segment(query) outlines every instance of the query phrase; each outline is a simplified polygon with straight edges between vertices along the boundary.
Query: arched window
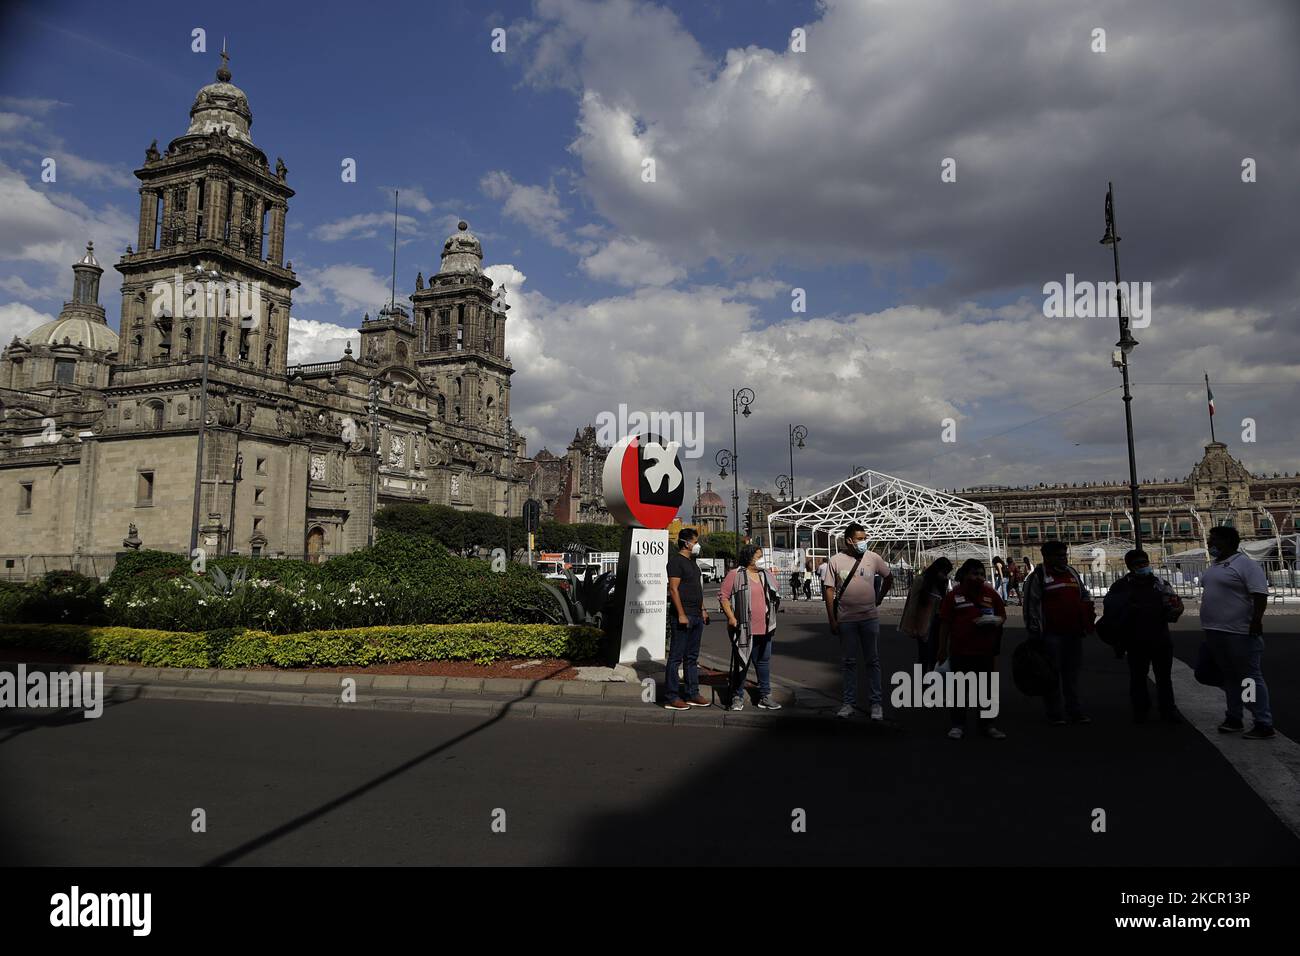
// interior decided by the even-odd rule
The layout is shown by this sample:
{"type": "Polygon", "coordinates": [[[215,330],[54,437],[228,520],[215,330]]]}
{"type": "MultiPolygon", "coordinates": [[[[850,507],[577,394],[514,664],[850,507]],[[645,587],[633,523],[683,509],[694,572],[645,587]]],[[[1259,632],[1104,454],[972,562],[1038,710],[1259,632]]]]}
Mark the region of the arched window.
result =
{"type": "Polygon", "coordinates": [[[165,417],[165,408],[161,402],[150,403],[148,409],[150,426],[154,431],[158,431],[163,428],[165,417]]]}

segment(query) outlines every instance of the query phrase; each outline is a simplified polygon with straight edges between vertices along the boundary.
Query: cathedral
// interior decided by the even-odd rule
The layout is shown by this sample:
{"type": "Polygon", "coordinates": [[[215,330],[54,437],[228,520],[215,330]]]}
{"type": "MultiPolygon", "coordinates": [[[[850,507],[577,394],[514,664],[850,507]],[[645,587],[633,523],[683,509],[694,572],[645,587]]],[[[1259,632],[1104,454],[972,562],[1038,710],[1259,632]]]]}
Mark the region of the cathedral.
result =
{"type": "MultiPolygon", "coordinates": [[[[110,328],[100,297],[101,267],[92,245],[73,267],[73,290],[57,319],[10,343],[0,355],[0,475],[7,501],[18,500],[0,546],[7,572],[32,555],[65,556],[64,566],[99,574],[124,547],[321,559],[367,545],[375,509],[399,502],[431,503],[518,516],[537,468],[509,420],[512,365],[504,349],[508,308],[483,271],[483,248],[463,220],[445,242],[427,281],[421,271],[409,296],[361,319],[357,355],[349,346],[337,361],[289,365],[291,297],[299,283],[285,253],[286,217],[293,194],[283,159],[272,165],[251,136],[252,115],[246,93],[233,83],[224,51],[215,82],[199,89],[186,130],[161,151],[152,143],[139,170],[139,235],[115,264],[122,280],[119,331],[110,328]]],[[[592,490],[578,454],[559,511],[590,507],[592,490]]]]}

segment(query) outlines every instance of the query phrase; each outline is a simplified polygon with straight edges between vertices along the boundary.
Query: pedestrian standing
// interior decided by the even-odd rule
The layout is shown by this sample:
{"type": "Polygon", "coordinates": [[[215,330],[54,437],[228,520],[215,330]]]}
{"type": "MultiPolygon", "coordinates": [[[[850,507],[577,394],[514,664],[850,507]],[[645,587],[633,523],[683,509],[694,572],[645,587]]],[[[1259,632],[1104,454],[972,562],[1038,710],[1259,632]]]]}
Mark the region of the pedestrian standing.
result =
{"type": "Polygon", "coordinates": [[[1130,675],[1130,696],[1135,723],[1145,723],[1149,713],[1148,671],[1153,671],[1157,690],[1157,703],[1162,719],[1172,722],[1180,719],[1175,703],[1171,674],[1174,647],[1168,625],[1182,614],[1182,602],[1168,582],[1156,576],[1144,551],[1131,549],[1124,558],[1128,572],[1109,588],[1105,597],[1103,622],[1106,626],[1106,639],[1127,655],[1130,675]]]}
{"type": "Polygon", "coordinates": [[[1060,672],[1058,685],[1044,697],[1048,721],[1054,725],[1091,723],[1090,718],[1083,711],[1078,689],[1083,637],[1093,629],[1095,613],[1092,597],[1078,572],[1068,564],[1067,546],[1059,540],[1049,540],[1041,546],[1043,563],[1029,575],[1024,585],[1023,610],[1025,626],[1030,638],[1042,638],[1046,653],[1060,672]]]}
{"type": "Polygon", "coordinates": [[[1234,527],[1216,526],[1208,532],[1208,549],[1212,562],[1201,576],[1203,589],[1200,615],[1207,642],[1225,678],[1224,685],[1227,712],[1219,730],[1224,733],[1240,733],[1243,729],[1244,704],[1249,704],[1254,720],[1252,728],[1243,735],[1248,740],[1268,739],[1275,736],[1269,692],[1262,673],[1263,637],[1263,616],[1267,606],[1268,592],[1267,578],[1259,564],[1239,549],[1240,535],[1234,527]]]}
{"type": "Polygon", "coordinates": [[[781,600],[773,577],[767,570],[762,547],[747,543],[739,549],[737,567],[730,572],[724,580],[719,593],[720,606],[727,617],[732,646],[730,690],[731,711],[742,711],[745,700],[745,681],[752,660],[759,679],[759,709],[778,710],[782,706],[772,698],[770,666],[777,613],[781,600]]]}
{"type": "MultiPolygon", "coordinates": [[[[963,565],[958,576],[960,583],[945,596],[939,610],[939,631],[938,662],[948,661],[954,681],[946,683],[955,688],[964,683],[964,700],[960,707],[955,699],[949,701],[951,722],[948,737],[960,740],[964,735],[968,710],[978,710],[977,701],[971,700],[980,684],[991,690],[1006,616],[1006,606],[998,592],[986,583],[986,568],[982,561],[968,559],[963,565]]],[[[993,714],[981,715],[979,722],[982,734],[994,739],[1004,739],[1006,735],[995,726],[993,714]]]]}
{"type": "Polygon", "coordinates": [[[801,574],[797,569],[791,573],[790,584],[792,595],[792,600],[796,601],[799,599],[799,595],[801,588],[801,574]]]}
{"type": "Polygon", "coordinates": [[[992,562],[993,566],[993,584],[994,588],[1005,603],[1007,596],[1007,590],[1008,586],[1006,566],[1001,557],[994,557],[992,562]]]}
{"type": "Polygon", "coordinates": [[[951,560],[946,557],[940,557],[933,562],[919,575],[915,575],[907,597],[898,628],[900,634],[914,639],[917,643],[917,660],[922,666],[924,675],[935,668],[938,645],[939,608],[948,591],[948,576],[953,568],[951,560]]]}
{"type": "Polygon", "coordinates": [[[883,697],[881,683],[881,668],[878,650],[879,624],[878,607],[892,586],[892,570],[884,558],[868,549],[865,528],[856,522],[847,526],[840,551],[821,566],[822,589],[831,634],[840,640],[843,674],[842,706],[836,716],[847,719],[855,714],[857,702],[857,656],[860,650],[866,666],[870,683],[870,716],[872,720],[883,720],[883,697]],[[878,594],[874,582],[876,574],[880,576],[882,583],[878,594]]]}
{"type": "Polygon", "coordinates": [[[702,575],[695,559],[699,553],[698,533],[692,528],[683,528],[678,537],[676,553],[668,556],[669,595],[676,625],[672,631],[666,669],[664,707],[671,710],[687,710],[691,707],[707,707],[712,702],[699,693],[698,665],[703,629],[709,618],[703,607],[702,575]],[[678,669],[684,664],[685,689],[680,688],[678,669]]]}

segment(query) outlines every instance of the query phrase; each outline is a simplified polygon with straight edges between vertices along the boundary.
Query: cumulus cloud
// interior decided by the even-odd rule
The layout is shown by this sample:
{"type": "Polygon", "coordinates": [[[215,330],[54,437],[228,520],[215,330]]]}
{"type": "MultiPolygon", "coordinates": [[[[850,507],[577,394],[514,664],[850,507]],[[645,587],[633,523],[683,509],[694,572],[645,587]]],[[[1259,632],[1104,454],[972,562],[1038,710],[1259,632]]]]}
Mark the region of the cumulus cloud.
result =
{"type": "Polygon", "coordinates": [[[349,316],[351,320],[359,323],[362,313],[369,311],[373,313],[390,300],[390,278],[380,275],[368,267],[352,264],[338,264],[319,268],[304,268],[298,278],[302,284],[295,294],[295,304],[332,304],[338,307],[340,316],[349,316]]]}
{"type": "Polygon", "coordinates": [[[16,337],[25,338],[37,327],[47,322],[53,321],[56,316],[32,308],[24,303],[18,302],[0,303],[0,348],[6,346],[16,337]]]}
{"type": "Polygon", "coordinates": [[[685,277],[685,270],[670,263],[655,246],[635,239],[619,238],[606,244],[595,253],[582,260],[581,267],[588,276],[594,279],[610,281],[629,287],[644,285],[668,285],[685,277]]]}
{"type": "Polygon", "coordinates": [[[562,227],[569,214],[562,206],[558,192],[553,184],[546,187],[520,184],[504,171],[496,170],[485,174],[480,181],[480,189],[491,199],[502,201],[502,212],[506,217],[522,224],[530,230],[554,245],[564,245],[566,241],[562,227]]]}
{"type": "Polygon", "coordinates": [[[288,360],[290,364],[336,361],[342,358],[347,344],[351,343],[354,356],[359,354],[359,331],[339,325],[291,317],[288,360]]]}

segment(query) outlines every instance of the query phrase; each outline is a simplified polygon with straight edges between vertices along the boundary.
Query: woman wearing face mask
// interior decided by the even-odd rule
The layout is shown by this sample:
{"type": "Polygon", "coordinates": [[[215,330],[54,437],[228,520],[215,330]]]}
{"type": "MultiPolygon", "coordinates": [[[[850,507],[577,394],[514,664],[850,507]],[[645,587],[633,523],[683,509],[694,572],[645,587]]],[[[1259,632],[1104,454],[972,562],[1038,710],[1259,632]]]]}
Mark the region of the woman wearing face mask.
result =
{"type": "Polygon", "coordinates": [[[899,633],[917,640],[918,661],[922,666],[924,674],[935,668],[938,639],[938,610],[949,588],[948,575],[952,572],[953,564],[947,557],[940,557],[929,565],[922,574],[915,576],[910,588],[898,629],[899,633]]]}
{"type": "Polygon", "coordinates": [[[774,580],[766,568],[766,561],[761,547],[750,544],[741,547],[738,556],[738,566],[725,577],[719,593],[720,605],[727,617],[732,644],[731,689],[731,711],[743,710],[745,698],[745,682],[751,659],[755,664],[759,681],[759,708],[777,710],[782,706],[771,698],[770,666],[777,611],[781,600],[774,580]]]}
{"type": "MultiPolygon", "coordinates": [[[[985,580],[986,569],[982,562],[971,558],[963,564],[957,575],[958,585],[944,598],[939,611],[940,626],[937,658],[940,663],[951,657],[950,669],[953,674],[975,674],[990,694],[1006,616],[1006,607],[1000,596],[985,580]]],[[[962,739],[968,711],[976,707],[955,707],[950,700],[951,726],[948,736],[953,739],[962,739]]],[[[992,715],[980,717],[981,732],[994,739],[1003,739],[1006,735],[995,727],[992,715]]]]}

